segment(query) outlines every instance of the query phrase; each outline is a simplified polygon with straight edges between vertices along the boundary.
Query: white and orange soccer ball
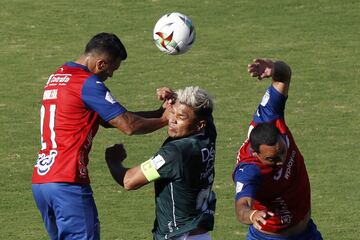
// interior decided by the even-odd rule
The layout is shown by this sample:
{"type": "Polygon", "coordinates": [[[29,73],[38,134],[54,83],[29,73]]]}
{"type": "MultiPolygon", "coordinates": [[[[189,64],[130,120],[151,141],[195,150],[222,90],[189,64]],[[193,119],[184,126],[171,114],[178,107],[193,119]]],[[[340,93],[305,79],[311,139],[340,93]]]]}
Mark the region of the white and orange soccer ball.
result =
{"type": "Polygon", "coordinates": [[[196,38],[196,34],[194,26],[192,20],[185,15],[177,12],[172,12],[161,17],[157,22],[153,30],[153,38],[157,47],[162,51],[170,55],[182,54],[188,51],[192,46],[196,38]]]}

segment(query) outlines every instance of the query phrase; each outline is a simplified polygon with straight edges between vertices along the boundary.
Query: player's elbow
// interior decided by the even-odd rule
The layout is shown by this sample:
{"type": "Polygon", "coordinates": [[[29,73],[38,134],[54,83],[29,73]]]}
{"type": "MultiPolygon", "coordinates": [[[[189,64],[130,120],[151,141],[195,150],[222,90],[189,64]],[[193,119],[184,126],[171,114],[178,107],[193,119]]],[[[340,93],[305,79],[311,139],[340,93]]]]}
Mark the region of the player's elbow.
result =
{"type": "Polygon", "coordinates": [[[242,223],[243,223],[241,216],[237,210],[235,210],[236,217],[239,222],[242,223]]]}
{"type": "Polygon", "coordinates": [[[130,136],[134,135],[136,132],[134,129],[130,128],[123,128],[119,130],[125,134],[125,135],[130,136]]]}
{"type": "Polygon", "coordinates": [[[243,224],[247,224],[247,223],[243,218],[242,216],[237,213],[236,216],[238,221],[243,224]]]}
{"type": "Polygon", "coordinates": [[[251,222],[249,218],[249,210],[251,210],[250,206],[251,206],[248,202],[249,198],[240,198],[239,200],[235,202],[235,211],[236,217],[239,222],[243,224],[251,224],[251,222]]]}
{"type": "Polygon", "coordinates": [[[126,135],[130,136],[136,134],[137,129],[133,122],[129,116],[133,116],[126,112],[114,118],[109,121],[109,124],[116,128],[126,135]]]}

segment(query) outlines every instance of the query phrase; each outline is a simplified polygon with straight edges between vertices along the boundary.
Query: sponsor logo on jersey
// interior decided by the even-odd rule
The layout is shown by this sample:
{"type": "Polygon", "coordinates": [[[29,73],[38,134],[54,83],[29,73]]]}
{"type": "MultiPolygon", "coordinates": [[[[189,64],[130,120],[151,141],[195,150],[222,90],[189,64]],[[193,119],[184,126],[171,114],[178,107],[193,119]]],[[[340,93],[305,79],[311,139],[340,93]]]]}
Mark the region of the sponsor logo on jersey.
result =
{"type": "Polygon", "coordinates": [[[160,169],[165,163],[165,162],[164,158],[160,155],[155,156],[154,159],[153,157],[151,161],[152,161],[156,170],[160,169]]]}
{"type": "Polygon", "coordinates": [[[288,161],[287,166],[285,174],[285,179],[289,180],[288,179],[290,178],[291,174],[291,170],[294,163],[295,158],[296,154],[296,152],[297,151],[293,150],[290,157],[289,162],[288,161]]]}
{"type": "Polygon", "coordinates": [[[213,179],[214,165],[215,152],[215,148],[212,146],[210,146],[210,149],[206,148],[201,149],[202,161],[202,163],[206,163],[206,166],[204,172],[201,173],[200,178],[201,179],[209,178],[208,179],[209,184],[212,183],[213,179]]]}
{"type": "Polygon", "coordinates": [[[53,74],[48,78],[47,85],[52,86],[61,85],[65,85],[69,82],[72,75],[70,74],[53,74]]]}
{"type": "Polygon", "coordinates": [[[43,100],[46,100],[57,99],[57,89],[52,89],[50,90],[45,90],[43,96],[43,100]]]}
{"type": "Polygon", "coordinates": [[[293,218],[292,214],[289,210],[288,206],[286,202],[282,197],[279,197],[272,201],[274,205],[274,210],[275,214],[279,215],[282,224],[289,224],[292,222],[292,218],[293,218]]]}
{"type": "Polygon", "coordinates": [[[270,98],[270,94],[269,90],[267,90],[263,97],[261,103],[259,104],[265,107],[268,102],[270,98]]]}
{"type": "Polygon", "coordinates": [[[106,100],[112,104],[116,103],[117,101],[108,90],[106,93],[105,100],[106,100]]]}
{"type": "Polygon", "coordinates": [[[238,193],[242,191],[244,184],[240,182],[237,181],[236,184],[236,193],[238,193]]]}
{"type": "Polygon", "coordinates": [[[54,164],[56,156],[57,156],[57,151],[55,150],[51,150],[49,155],[45,155],[44,153],[38,155],[38,158],[36,163],[35,166],[37,169],[37,173],[42,176],[47,174],[49,171],[52,165],[54,164]]]}

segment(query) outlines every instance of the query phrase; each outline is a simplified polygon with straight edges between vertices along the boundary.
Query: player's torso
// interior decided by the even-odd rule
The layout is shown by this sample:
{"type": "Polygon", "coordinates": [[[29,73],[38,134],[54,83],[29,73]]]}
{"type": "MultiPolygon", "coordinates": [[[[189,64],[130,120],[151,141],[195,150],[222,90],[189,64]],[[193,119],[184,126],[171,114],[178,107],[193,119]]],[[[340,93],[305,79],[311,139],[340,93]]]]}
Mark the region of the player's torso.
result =
{"type": "Polygon", "coordinates": [[[98,128],[98,114],[87,108],[81,98],[82,87],[84,83],[92,74],[84,69],[79,67],[70,67],[64,64],[53,74],[49,78],[44,90],[43,99],[40,113],[41,129],[41,148],[33,176],[33,183],[54,182],[70,182],[87,183],[89,182],[87,170],[88,154],[91,148],[92,140],[96,133],[98,128]]]}
{"type": "Polygon", "coordinates": [[[264,230],[274,231],[278,228],[282,228],[286,226],[290,226],[302,220],[303,217],[307,214],[310,209],[310,186],[308,177],[303,158],[291,135],[285,135],[288,148],[287,157],[285,163],[280,167],[273,169],[271,167],[263,165],[257,158],[252,156],[251,144],[247,140],[240,150],[240,162],[246,162],[255,164],[259,167],[261,175],[261,182],[258,188],[256,196],[256,200],[253,206],[254,209],[262,210],[266,209],[275,213],[278,218],[269,219],[269,223],[268,226],[263,226],[264,230]]]}
{"type": "Polygon", "coordinates": [[[182,149],[181,170],[180,177],[176,179],[160,179],[155,182],[156,200],[156,208],[157,227],[156,231],[162,234],[175,232],[188,223],[187,228],[193,229],[196,228],[196,219],[200,217],[201,213],[208,209],[208,199],[210,195],[215,174],[214,170],[215,152],[215,141],[205,137],[198,136],[191,139],[185,139],[177,140],[178,147],[182,149]]]}

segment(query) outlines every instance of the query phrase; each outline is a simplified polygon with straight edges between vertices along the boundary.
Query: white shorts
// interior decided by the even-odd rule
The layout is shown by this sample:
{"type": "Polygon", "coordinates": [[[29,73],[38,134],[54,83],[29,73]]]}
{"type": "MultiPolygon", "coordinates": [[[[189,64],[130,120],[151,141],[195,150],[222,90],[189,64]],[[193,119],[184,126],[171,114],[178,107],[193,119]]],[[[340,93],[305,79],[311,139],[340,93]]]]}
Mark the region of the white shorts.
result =
{"type": "Polygon", "coordinates": [[[211,240],[211,237],[208,232],[207,232],[203,234],[193,235],[189,236],[189,233],[187,233],[175,238],[172,238],[172,240],[211,240]]]}

